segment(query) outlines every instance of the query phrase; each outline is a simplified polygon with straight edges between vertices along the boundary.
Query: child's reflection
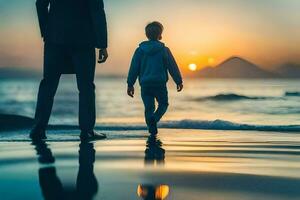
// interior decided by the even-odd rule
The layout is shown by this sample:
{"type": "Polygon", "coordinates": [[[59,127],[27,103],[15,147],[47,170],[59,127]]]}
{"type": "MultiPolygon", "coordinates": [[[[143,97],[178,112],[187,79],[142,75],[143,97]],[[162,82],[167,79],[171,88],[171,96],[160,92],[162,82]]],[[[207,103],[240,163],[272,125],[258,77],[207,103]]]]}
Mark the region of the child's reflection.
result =
{"type": "MultiPolygon", "coordinates": [[[[42,192],[44,199],[51,200],[79,199],[87,200],[92,199],[96,194],[98,190],[98,183],[93,171],[93,167],[95,160],[95,151],[92,143],[88,143],[82,142],[79,146],[79,169],[77,177],[76,186],[76,190],[65,189],[56,173],[56,168],[53,166],[42,168],[39,169],[39,181],[42,192]]],[[[38,161],[42,164],[50,164],[56,162],[52,154],[51,150],[48,146],[43,140],[38,142],[34,142],[33,144],[35,147],[38,157],[38,161]]]]}
{"type": "MultiPolygon", "coordinates": [[[[157,165],[164,164],[165,156],[165,151],[162,147],[162,142],[158,139],[156,135],[150,135],[148,138],[145,153],[145,161],[146,165],[156,166],[157,165]]],[[[138,196],[144,199],[145,200],[163,200],[168,197],[169,191],[169,186],[167,185],[154,185],[144,184],[138,186],[137,191],[138,196]]]]}
{"type": "Polygon", "coordinates": [[[150,135],[148,138],[145,153],[145,163],[148,165],[164,164],[165,155],[165,151],[162,147],[162,142],[158,139],[156,135],[150,135]]]}

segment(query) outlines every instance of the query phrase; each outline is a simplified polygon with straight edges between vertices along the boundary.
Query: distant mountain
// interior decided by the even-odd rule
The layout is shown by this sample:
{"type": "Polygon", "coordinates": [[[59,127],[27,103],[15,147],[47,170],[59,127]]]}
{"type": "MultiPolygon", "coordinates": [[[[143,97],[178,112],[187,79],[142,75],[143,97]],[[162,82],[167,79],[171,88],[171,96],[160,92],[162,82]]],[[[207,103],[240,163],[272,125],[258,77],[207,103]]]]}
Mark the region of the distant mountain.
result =
{"type": "Polygon", "coordinates": [[[0,67],[0,79],[7,79],[18,78],[16,79],[23,78],[40,78],[41,76],[41,72],[37,71],[33,69],[24,68],[10,67],[0,67]]]}
{"type": "Polygon", "coordinates": [[[274,78],[279,76],[271,72],[265,70],[252,63],[249,61],[239,57],[231,57],[215,67],[211,67],[203,68],[205,69],[199,71],[197,75],[201,77],[208,78],[274,78]]]}
{"type": "Polygon", "coordinates": [[[285,64],[276,69],[275,72],[279,74],[281,76],[285,78],[300,78],[300,64],[288,63],[285,64]]]}

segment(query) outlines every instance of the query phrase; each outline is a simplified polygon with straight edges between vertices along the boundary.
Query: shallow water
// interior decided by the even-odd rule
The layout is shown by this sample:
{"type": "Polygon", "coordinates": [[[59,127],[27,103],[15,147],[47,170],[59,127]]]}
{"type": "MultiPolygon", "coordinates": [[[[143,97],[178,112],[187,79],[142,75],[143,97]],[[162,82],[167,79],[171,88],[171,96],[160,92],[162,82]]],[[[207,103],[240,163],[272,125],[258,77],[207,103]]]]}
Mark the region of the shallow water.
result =
{"type": "MultiPolygon", "coordinates": [[[[166,121],[177,121],[186,119],[198,121],[202,122],[204,120],[212,121],[217,119],[244,124],[259,125],[300,125],[300,88],[300,80],[223,80],[219,79],[209,80],[186,79],[185,82],[185,90],[181,93],[177,93],[172,82],[169,87],[170,105],[169,110],[163,120],[166,121]]],[[[111,124],[119,123],[128,124],[143,124],[143,105],[140,99],[138,86],[136,96],[133,100],[126,95],[126,83],[125,79],[119,78],[99,78],[96,80],[97,92],[97,123],[100,124],[106,123],[111,124]]],[[[36,101],[37,92],[39,80],[28,80],[0,80],[0,113],[17,114],[33,117],[36,101]]],[[[64,77],[61,81],[56,98],[52,116],[50,122],[53,124],[77,124],[77,113],[78,101],[76,85],[76,81],[71,77],[64,77]]],[[[187,124],[183,124],[180,128],[192,128],[187,124]]]]}
{"type": "Polygon", "coordinates": [[[78,140],[78,131],[74,130],[62,131],[51,131],[48,135],[49,140],[44,144],[33,144],[27,140],[27,131],[1,133],[0,142],[0,189],[1,199],[36,199],[56,197],[76,197],[113,200],[120,199],[145,199],[159,199],[154,197],[155,192],[166,199],[220,199],[224,200],[235,199],[298,199],[300,193],[299,189],[300,179],[300,134],[289,133],[222,131],[177,130],[162,129],[157,140],[148,139],[144,131],[109,131],[107,140],[97,142],[89,144],[80,144],[78,140]]]}

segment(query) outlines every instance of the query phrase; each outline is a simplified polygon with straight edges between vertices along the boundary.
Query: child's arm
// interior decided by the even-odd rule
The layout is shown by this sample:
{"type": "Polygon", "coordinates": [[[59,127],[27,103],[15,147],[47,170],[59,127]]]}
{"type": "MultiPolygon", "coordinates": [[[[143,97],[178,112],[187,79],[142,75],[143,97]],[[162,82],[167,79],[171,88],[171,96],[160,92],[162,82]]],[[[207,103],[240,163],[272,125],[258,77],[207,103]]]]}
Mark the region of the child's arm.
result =
{"type": "Polygon", "coordinates": [[[170,74],[177,86],[177,91],[180,92],[183,88],[183,82],[181,74],[178,66],[174,57],[171,52],[169,48],[166,48],[167,56],[168,60],[167,63],[167,68],[170,74]]]}
{"type": "Polygon", "coordinates": [[[140,51],[141,50],[137,49],[134,54],[131,63],[130,68],[128,74],[127,82],[128,86],[127,93],[129,96],[133,97],[134,93],[134,85],[136,81],[140,71],[140,60],[141,56],[140,55],[140,51]]]}

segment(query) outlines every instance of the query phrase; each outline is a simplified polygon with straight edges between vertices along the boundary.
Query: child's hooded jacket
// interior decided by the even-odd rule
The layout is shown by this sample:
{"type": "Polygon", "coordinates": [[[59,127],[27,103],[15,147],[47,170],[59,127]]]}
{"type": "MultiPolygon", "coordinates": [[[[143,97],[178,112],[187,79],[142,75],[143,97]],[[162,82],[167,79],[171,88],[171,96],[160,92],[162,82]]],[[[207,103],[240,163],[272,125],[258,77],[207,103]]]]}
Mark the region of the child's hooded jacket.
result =
{"type": "Polygon", "coordinates": [[[182,77],[180,71],[174,58],[169,48],[165,47],[164,43],[157,41],[146,41],[141,43],[135,52],[133,57],[129,71],[128,76],[127,82],[129,87],[132,87],[135,83],[137,78],[139,78],[139,82],[141,86],[162,86],[167,84],[168,78],[168,72],[169,72],[174,81],[177,85],[182,83],[182,77]]]}

